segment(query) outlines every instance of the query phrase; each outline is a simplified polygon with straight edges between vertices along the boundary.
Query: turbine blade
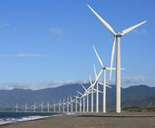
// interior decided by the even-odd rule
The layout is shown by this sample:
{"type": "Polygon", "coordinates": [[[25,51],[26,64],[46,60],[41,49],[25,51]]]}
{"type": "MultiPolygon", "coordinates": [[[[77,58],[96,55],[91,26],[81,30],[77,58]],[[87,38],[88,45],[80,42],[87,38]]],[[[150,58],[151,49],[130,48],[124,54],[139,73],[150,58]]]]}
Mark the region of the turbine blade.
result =
{"type": "Polygon", "coordinates": [[[93,67],[94,65],[94,70],[95,78],[97,78],[97,76],[96,67],[94,63],[93,67]]]}
{"type": "MultiPolygon", "coordinates": [[[[107,70],[113,69],[111,70],[116,70],[116,68],[114,68],[106,67],[107,70]]],[[[121,68],[121,70],[125,70],[125,68],[121,68]]]]}
{"type": "Polygon", "coordinates": [[[96,56],[99,61],[100,65],[101,63],[102,69],[104,67],[103,63],[100,57],[99,56],[99,55],[94,45],[93,47],[94,51],[96,56]]]}
{"type": "Polygon", "coordinates": [[[106,67],[107,70],[113,69],[111,70],[116,70],[116,68],[106,67]]]}
{"type": "Polygon", "coordinates": [[[83,84],[80,84],[85,91],[87,91],[83,84]]]}
{"type": "Polygon", "coordinates": [[[112,78],[113,64],[115,51],[116,40],[116,36],[114,39],[114,42],[112,48],[111,61],[110,67],[110,71],[109,82],[111,83],[112,78]]]}
{"type": "Polygon", "coordinates": [[[89,90],[95,86],[99,79],[103,71],[104,70],[101,70],[98,75],[94,83],[92,84],[91,85],[87,90],[89,91],[89,90]]]}
{"type": "Polygon", "coordinates": [[[83,94],[80,92],[78,91],[76,92],[82,96],[83,94]]]}
{"type": "Polygon", "coordinates": [[[72,100],[72,96],[70,94],[70,100],[72,100]]]}
{"type": "Polygon", "coordinates": [[[148,21],[144,21],[136,25],[124,30],[121,32],[120,33],[121,36],[123,36],[136,28],[146,23],[148,21]]]}
{"type": "Polygon", "coordinates": [[[91,86],[92,84],[92,80],[90,75],[89,79],[91,86]]]}
{"type": "Polygon", "coordinates": [[[103,93],[103,91],[98,90],[99,93],[103,93]]]}
{"type": "Polygon", "coordinates": [[[111,88],[113,88],[111,86],[107,85],[106,86],[106,87],[111,88]]]}
{"type": "Polygon", "coordinates": [[[103,85],[103,83],[99,81],[97,82],[101,85],[103,85]]]}
{"type": "Polygon", "coordinates": [[[116,34],[113,28],[100,16],[91,6],[87,5],[88,7],[97,17],[110,31],[113,35],[117,35],[116,34]]]}

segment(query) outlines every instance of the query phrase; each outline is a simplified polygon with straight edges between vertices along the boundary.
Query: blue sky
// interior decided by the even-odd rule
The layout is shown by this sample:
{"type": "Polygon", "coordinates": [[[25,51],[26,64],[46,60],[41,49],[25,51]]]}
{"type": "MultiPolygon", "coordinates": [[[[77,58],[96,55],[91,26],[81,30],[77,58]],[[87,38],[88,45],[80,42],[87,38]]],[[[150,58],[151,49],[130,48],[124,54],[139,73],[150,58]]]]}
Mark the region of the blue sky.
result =
{"type": "Polygon", "coordinates": [[[102,24],[90,11],[87,7],[87,4],[89,4],[112,25],[114,29],[118,32],[147,19],[148,22],[134,31],[128,34],[122,38],[122,66],[127,70],[123,71],[123,77],[154,79],[155,77],[155,56],[155,44],[154,40],[155,26],[155,7],[154,9],[155,1],[153,0],[126,0],[124,3],[124,0],[68,0],[2,0],[0,2],[0,78],[0,83],[21,82],[36,82],[60,80],[65,81],[71,80],[75,81],[82,80],[88,80],[88,76],[93,73],[93,63],[95,63],[99,72],[100,67],[92,49],[92,45],[95,45],[105,65],[110,65],[111,48],[113,41],[113,37],[109,31],[102,24]]]}

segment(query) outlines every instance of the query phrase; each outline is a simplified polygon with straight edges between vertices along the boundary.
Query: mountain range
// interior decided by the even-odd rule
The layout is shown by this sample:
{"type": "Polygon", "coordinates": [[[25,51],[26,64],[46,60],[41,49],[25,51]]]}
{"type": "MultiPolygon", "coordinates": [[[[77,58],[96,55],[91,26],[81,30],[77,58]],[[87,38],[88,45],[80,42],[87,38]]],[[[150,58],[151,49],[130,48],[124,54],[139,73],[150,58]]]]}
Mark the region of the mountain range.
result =
{"type": "MultiPolygon", "coordinates": [[[[22,104],[28,103],[28,105],[32,105],[35,101],[37,104],[41,104],[43,101],[45,105],[47,102],[54,103],[58,103],[61,98],[62,101],[62,99],[67,97],[71,95],[72,96],[77,94],[77,90],[81,92],[85,91],[84,90],[80,85],[81,84],[68,84],[57,87],[37,90],[23,89],[1,90],[0,91],[0,105],[3,106],[15,106],[16,102],[17,103],[20,105],[24,105],[22,104]]],[[[151,87],[144,85],[137,85],[135,86],[131,86],[126,88],[122,88],[122,106],[125,107],[135,106],[138,107],[151,106],[155,105],[155,87],[151,87]]],[[[114,107],[115,105],[115,87],[113,84],[112,88],[107,88],[107,105],[111,107],[114,107]]],[[[89,87],[89,84],[85,83],[84,85],[86,88],[89,87]]],[[[102,94],[99,95],[100,99],[100,100],[102,104],[102,94]]],[[[102,90],[102,86],[100,86],[100,90],[102,90]]],[[[95,94],[94,97],[95,99],[95,94]]]]}

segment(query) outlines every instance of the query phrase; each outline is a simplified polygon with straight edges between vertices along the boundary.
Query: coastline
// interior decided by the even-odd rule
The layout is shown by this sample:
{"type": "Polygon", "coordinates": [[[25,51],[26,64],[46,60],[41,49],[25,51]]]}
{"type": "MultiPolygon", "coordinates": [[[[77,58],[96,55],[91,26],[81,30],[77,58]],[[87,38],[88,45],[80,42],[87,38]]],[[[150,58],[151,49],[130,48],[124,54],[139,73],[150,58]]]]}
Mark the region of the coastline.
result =
{"type": "Polygon", "coordinates": [[[52,128],[50,127],[55,128],[102,128],[100,127],[109,128],[121,128],[119,127],[126,128],[146,128],[146,127],[150,128],[154,128],[155,126],[155,113],[123,113],[121,114],[109,113],[107,114],[81,114],[69,115],[55,116],[49,117],[42,119],[30,121],[23,122],[19,122],[14,124],[10,124],[2,126],[0,127],[5,128],[52,128]]]}
{"type": "Polygon", "coordinates": [[[18,119],[10,118],[10,120],[6,121],[3,122],[5,123],[1,123],[0,126],[0,127],[3,126],[10,125],[18,123],[30,122],[31,121],[43,120],[49,118],[58,116],[62,116],[64,114],[54,114],[56,115],[44,116],[33,116],[23,117],[18,119]]]}

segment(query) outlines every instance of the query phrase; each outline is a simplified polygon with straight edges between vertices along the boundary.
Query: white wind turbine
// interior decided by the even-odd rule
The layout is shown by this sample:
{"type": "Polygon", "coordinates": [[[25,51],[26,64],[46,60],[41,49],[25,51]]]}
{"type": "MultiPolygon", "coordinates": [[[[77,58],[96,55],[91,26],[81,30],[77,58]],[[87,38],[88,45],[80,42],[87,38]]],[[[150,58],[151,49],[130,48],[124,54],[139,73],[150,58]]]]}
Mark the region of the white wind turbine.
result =
{"type": "Polygon", "coordinates": [[[31,106],[33,107],[33,111],[36,112],[36,107],[37,109],[36,102],[31,106]]]}
{"type": "Polygon", "coordinates": [[[47,112],[49,113],[50,112],[50,108],[51,106],[48,100],[47,105],[47,112]]]}
{"type": "MultiPolygon", "coordinates": [[[[104,92],[99,91],[99,85],[103,85],[102,86],[104,85],[98,80],[96,84],[96,113],[99,113],[99,93],[103,93],[104,92]]],[[[97,80],[97,74],[95,64],[94,66],[94,71],[95,77],[97,80]]],[[[104,86],[103,89],[104,91],[104,86]]],[[[103,95],[104,95],[105,94],[103,94],[103,95]]]]}
{"type": "Polygon", "coordinates": [[[84,90],[84,94],[80,93],[82,92],[77,91],[81,96],[82,99],[83,97],[83,111],[85,114],[85,104],[86,106],[85,99],[86,101],[85,97],[87,97],[87,112],[89,112],[89,94],[91,94],[91,112],[95,111],[94,110],[94,105],[93,107],[94,103],[94,98],[93,94],[96,92],[100,92],[100,93],[102,92],[94,88],[93,84],[92,83],[91,76],[90,78],[90,87],[87,89],[85,88],[83,84],[81,84],[81,85],[85,91],[84,90]]]}
{"type": "Polygon", "coordinates": [[[84,113],[85,110],[85,101],[84,100],[86,99],[84,98],[85,97],[85,94],[82,94],[81,92],[77,91],[77,93],[81,95],[81,97],[80,97],[80,112],[83,112],[84,113]],[[84,108],[82,109],[82,107],[84,108]],[[83,111],[82,111],[83,110],[83,111]]]}
{"type": "Polygon", "coordinates": [[[74,107],[75,99],[72,99],[72,96],[70,96],[70,103],[71,109],[71,113],[73,113],[74,109],[74,107]]]}
{"type": "Polygon", "coordinates": [[[62,105],[63,109],[63,113],[65,113],[65,98],[63,98],[63,102],[62,105]]]}
{"type": "Polygon", "coordinates": [[[28,103],[24,104],[24,110],[26,113],[28,108],[27,104],[28,103]]]}
{"type": "MultiPolygon", "coordinates": [[[[106,84],[106,71],[111,69],[111,68],[112,67],[108,67],[104,66],[102,61],[95,47],[93,46],[94,51],[97,58],[100,64],[102,69],[101,70],[103,73],[103,113],[106,113],[106,87],[111,87],[106,84]]],[[[94,66],[94,69],[96,80],[97,78],[96,68],[94,66]]],[[[115,69],[116,68],[112,68],[114,71],[115,69]]],[[[102,84],[101,81],[100,84],[102,84]]]]}
{"type": "MultiPolygon", "coordinates": [[[[114,41],[112,50],[111,61],[111,68],[113,67],[113,63],[115,50],[115,45],[118,45],[116,46],[117,48],[116,63],[116,111],[117,113],[121,113],[121,56],[120,49],[121,51],[120,46],[120,38],[136,28],[144,24],[145,23],[147,22],[145,21],[144,21],[134,26],[124,30],[118,33],[116,33],[112,27],[93,9],[88,5],[88,7],[97,17],[110,31],[113,35],[114,37],[114,41]]],[[[114,70],[110,69],[111,70],[110,73],[110,80],[111,82],[112,75],[112,71],[114,70]]]]}
{"type": "Polygon", "coordinates": [[[59,110],[59,114],[61,111],[61,104],[62,106],[61,101],[60,99],[58,105],[59,110]]]}
{"type": "Polygon", "coordinates": [[[41,108],[41,113],[43,113],[44,109],[44,103],[43,102],[39,105],[41,108]]]}
{"type": "Polygon", "coordinates": [[[68,107],[68,96],[65,101],[65,97],[63,102],[63,111],[64,113],[67,113],[68,110],[67,106],[68,107]],[[66,102],[65,102],[66,101],[66,102]]]}
{"type": "Polygon", "coordinates": [[[75,97],[74,95],[75,99],[75,113],[79,112],[78,111],[78,103],[80,106],[80,102],[78,102],[78,99],[80,99],[80,97],[78,97],[78,93],[75,97]]]}
{"type": "Polygon", "coordinates": [[[56,111],[56,104],[54,102],[53,107],[54,114],[56,111]]]}
{"type": "MultiPolygon", "coordinates": [[[[82,106],[83,108],[83,113],[85,113],[86,112],[85,109],[86,104],[85,99],[86,101],[85,96],[86,98],[86,95],[88,100],[88,96],[90,93],[95,93],[93,91],[91,92],[91,89],[90,92],[87,91],[85,87],[81,84],[82,86],[85,90],[84,94],[80,93],[82,92],[77,91],[77,93],[81,95],[80,100],[80,113],[82,110],[82,106]]],[[[88,106],[88,102],[89,103],[87,99],[87,106],[88,106]]],[[[87,111],[88,111],[88,109],[87,107],[87,111]]],[[[92,100],[93,102],[93,99],[92,100]]]]}
{"type": "Polygon", "coordinates": [[[91,113],[95,112],[94,111],[94,91],[98,92],[96,91],[99,91],[94,88],[98,81],[99,77],[97,78],[96,79],[94,83],[92,82],[91,75],[89,79],[90,79],[90,87],[86,90],[91,92],[91,113]]]}
{"type": "Polygon", "coordinates": [[[67,97],[67,102],[66,103],[67,109],[67,113],[69,113],[69,105],[70,105],[69,101],[69,97],[67,97]]]}
{"type": "MultiPolygon", "coordinates": [[[[92,88],[93,89],[88,91],[88,90],[85,88],[83,84],[80,85],[83,87],[84,90],[86,91],[84,92],[84,96],[86,96],[87,97],[87,107],[86,108],[88,109],[86,111],[89,112],[89,94],[92,94],[96,92],[96,93],[103,93],[103,92],[99,91],[99,88],[97,87],[97,89],[94,88],[92,88]]],[[[92,98],[92,101],[91,102],[93,103],[93,94],[91,98],[92,98]]],[[[97,96],[97,99],[96,99],[98,103],[98,96],[97,96]]],[[[91,81],[91,78],[90,81],[91,81]]],[[[97,75],[97,74],[96,74],[97,75]]],[[[90,82],[91,83],[91,82],[90,82]]],[[[92,86],[92,85],[91,86],[92,86]]],[[[93,105],[92,106],[93,106],[93,105]]],[[[97,106],[96,106],[97,107],[97,106]]],[[[92,108],[93,108],[93,107],[92,108]]]]}
{"type": "Polygon", "coordinates": [[[77,105],[79,104],[79,111],[81,114],[82,110],[82,97],[79,97],[77,93],[77,96],[73,96],[76,98],[76,114],[78,110],[78,106],[77,105]],[[79,102],[78,101],[79,98],[79,102]]]}
{"type": "Polygon", "coordinates": [[[19,108],[18,104],[16,102],[15,110],[16,108],[16,112],[18,112],[18,108],[19,108]]]}
{"type": "MultiPolygon", "coordinates": [[[[97,82],[96,87],[97,91],[96,92],[96,113],[100,112],[99,111],[99,82],[97,82]]],[[[94,66],[95,77],[96,79],[97,75],[95,65],[94,66]]]]}
{"type": "Polygon", "coordinates": [[[81,85],[87,94],[86,96],[87,98],[87,106],[86,104],[87,108],[86,106],[87,109],[86,110],[88,114],[89,110],[89,93],[86,88],[85,88],[83,84],[81,84],[81,85]]]}
{"type": "Polygon", "coordinates": [[[95,88],[91,85],[93,85],[92,80],[90,75],[89,81],[90,79],[90,87],[88,89],[90,88],[91,91],[92,89],[91,94],[91,113],[95,112],[94,111],[94,101],[93,88],[95,88]]]}

